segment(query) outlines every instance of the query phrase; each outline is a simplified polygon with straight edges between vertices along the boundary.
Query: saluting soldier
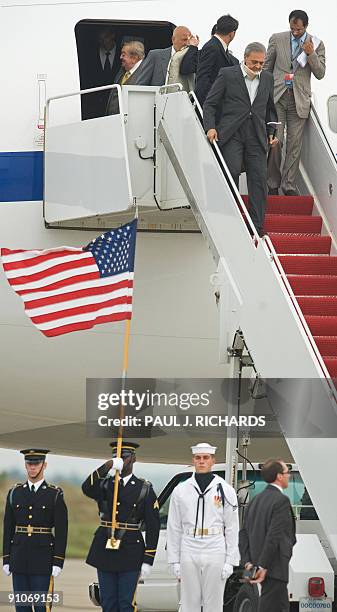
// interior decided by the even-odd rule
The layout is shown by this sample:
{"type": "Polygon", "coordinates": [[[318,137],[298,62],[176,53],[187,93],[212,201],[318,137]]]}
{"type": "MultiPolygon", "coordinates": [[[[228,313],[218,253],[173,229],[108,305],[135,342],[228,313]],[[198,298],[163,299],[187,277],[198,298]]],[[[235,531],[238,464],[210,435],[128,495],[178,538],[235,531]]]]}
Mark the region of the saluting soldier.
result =
{"type": "Polygon", "coordinates": [[[135,594],[139,578],[143,579],[149,576],[155,557],[160,528],[159,513],[159,505],[151,483],[134,475],[133,468],[136,458],[135,450],[139,445],[135,443],[127,442],[122,443],[121,458],[117,458],[117,443],[110,444],[114,458],[107,461],[90,475],[82,485],[83,493],[97,502],[100,519],[100,524],[95,534],[86,562],[97,569],[100,592],[100,599],[103,612],[131,612],[136,610],[135,594]],[[118,548],[111,548],[110,540],[111,536],[113,495],[115,479],[110,470],[121,472],[118,490],[117,515],[117,529],[114,534],[118,548]],[[143,522],[145,526],[145,544],[141,531],[143,522]]]}
{"type": "MultiPolygon", "coordinates": [[[[53,579],[59,575],[63,566],[67,540],[67,510],[61,488],[47,483],[43,476],[47,466],[46,460],[48,449],[27,449],[20,451],[24,456],[28,479],[25,483],[16,485],[10,489],[7,498],[4,518],[3,541],[3,570],[8,577],[12,572],[13,588],[15,593],[21,592],[30,593],[42,592],[46,593],[52,590],[53,579]]],[[[15,609],[21,612],[32,612],[33,606],[20,606],[15,609]]],[[[49,610],[50,606],[36,605],[33,611],[38,612],[49,610]]]]}

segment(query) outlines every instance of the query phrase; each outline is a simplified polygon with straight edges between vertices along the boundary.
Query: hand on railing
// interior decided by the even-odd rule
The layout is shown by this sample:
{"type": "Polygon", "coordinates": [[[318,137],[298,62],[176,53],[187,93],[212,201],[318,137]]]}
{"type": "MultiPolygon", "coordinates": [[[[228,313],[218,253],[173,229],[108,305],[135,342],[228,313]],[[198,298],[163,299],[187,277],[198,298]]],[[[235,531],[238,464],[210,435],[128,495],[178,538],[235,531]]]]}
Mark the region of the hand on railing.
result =
{"type": "Polygon", "coordinates": [[[209,129],[207,133],[207,137],[211,144],[218,141],[218,135],[216,129],[209,129]]]}

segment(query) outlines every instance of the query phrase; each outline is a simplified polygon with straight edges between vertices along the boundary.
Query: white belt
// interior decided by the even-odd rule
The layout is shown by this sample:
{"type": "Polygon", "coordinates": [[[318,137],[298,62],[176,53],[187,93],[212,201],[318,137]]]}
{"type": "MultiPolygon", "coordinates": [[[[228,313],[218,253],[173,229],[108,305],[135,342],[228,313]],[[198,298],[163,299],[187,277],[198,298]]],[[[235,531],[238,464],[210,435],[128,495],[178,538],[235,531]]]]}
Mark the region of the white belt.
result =
{"type": "Polygon", "coordinates": [[[184,531],[185,535],[200,536],[210,536],[215,535],[224,534],[224,530],[223,527],[215,527],[211,528],[206,528],[202,529],[197,527],[196,531],[192,528],[187,529],[184,531]]]}

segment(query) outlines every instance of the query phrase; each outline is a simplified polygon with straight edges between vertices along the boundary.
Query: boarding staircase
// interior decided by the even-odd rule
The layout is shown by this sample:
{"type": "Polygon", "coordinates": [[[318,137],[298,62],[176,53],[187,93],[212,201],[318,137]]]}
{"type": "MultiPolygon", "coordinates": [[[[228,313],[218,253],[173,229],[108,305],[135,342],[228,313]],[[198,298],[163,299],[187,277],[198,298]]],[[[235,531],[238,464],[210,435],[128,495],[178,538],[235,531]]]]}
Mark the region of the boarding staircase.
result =
{"type": "Polygon", "coordinates": [[[140,208],[155,204],[158,213],[166,218],[165,204],[181,212],[183,205],[190,207],[212,253],[217,269],[212,279],[219,306],[219,349],[221,361],[229,360],[230,348],[237,330],[242,332],[258,373],[263,378],[276,380],[270,401],[291,452],[300,471],[337,559],[337,533],[335,515],[337,504],[337,488],[327,486],[321,466],[335,466],[337,452],[337,393],[331,378],[337,377],[337,214],[337,166],[316,115],[312,111],[306,131],[300,169],[299,190],[304,195],[296,197],[269,196],[265,227],[269,235],[261,240],[249,217],[247,196],[240,196],[216,145],[212,148],[205,137],[197,100],[178,89],[123,87],[123,97],[118,85],[118,91],[120,115],[82,122],[78,119],[66,126],[50,126],[47,104],[44,219],[55,226],[75,222],[89,228],[92,218],[98,227],[104,228],[105,217],[121,211],[129,214],[136,202],[140,208]],[[87,181],[90,172],[92,194],[99,193],[99,208],[95,209],[95,198],[88,198],[87,181]],[[117,207],[112,207],[111,188],[118,190],[117,207]],[[65,196],[60,186],[63,182],[69,186],[65,196]]]}
{"type": "MultiPolygon", "coordinates": [[[[337,257],[331,254],[332,241],[330,236],[322,234],[322,218],[318,215],[313,215],[314,198],[308,194],[307,196],[269,196],[264,228],[268,233],[281,264],[331,378],[337,377],[337,257]]],[[[245,202],[249,211],[248,196],[242,196],[245,202]]]]}

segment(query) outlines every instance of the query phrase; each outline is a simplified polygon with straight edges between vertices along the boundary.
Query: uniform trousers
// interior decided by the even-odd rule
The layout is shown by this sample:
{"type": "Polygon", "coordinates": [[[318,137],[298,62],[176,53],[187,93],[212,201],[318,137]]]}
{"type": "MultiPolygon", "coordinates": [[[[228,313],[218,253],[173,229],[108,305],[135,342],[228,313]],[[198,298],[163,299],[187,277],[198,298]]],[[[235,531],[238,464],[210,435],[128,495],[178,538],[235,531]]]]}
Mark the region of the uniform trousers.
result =
{"type": "MultiPolygon", "coordinates": [[[[13,589],[14,593],[20,592],[31,593],[41,592],[48,593],[50,582],[50,575],[29,575],[23,574],[13,573],[12,577],[13,581],[13,589]]],[[[28,605],[26,606],[16,606],[16,612],[32,612],[34,608],[34,612],[46,612],[46,606],[34,606],[28,605]]]]}
{"type": "Polygon", "coordinates": [[[199,612],[202,606],[203,612],[222,612],[224,591],[226,581],[221,578],[221,575],[224,564],[224,553],[194,553],[182,552],[181,557],[181,612],[199,612]]]}
{"type": "Polygon", "coordinates": [[[298,172],[301,153],[304,129],[307,119],[299,117],[296,110],[296,105],[293,90],[289,88],[281,97],[275,105],[279,121],[283,124],[277,129],[277,137],[279,141],[279,145],[270,150],[268,162],[268,188],[273,189],[281,187],[284,192],[291,190],[296,190],[296,180],[298,172]],[[283,169],[281,175],[282,148],[284,140],[285,126],[287,130],[285,159],[283,169]]]}
{"type": "Polygon", "coordinates": [[[285,582],[271,578],[266,577],[262,584],[262,588],[259,603],[258,612],[289,612],[290,607],[289,602],[287,586],[285,582]]]}
{"type": "Polygon", "coordinates": [[[249,116],[228,141],[221,146],[221,151],[230,172],[238,189],[239,187],[239,178],[242,171],[242,166],[244,165],[247,177],[248,192],[250,207],[250,216],[258,232],[263,229],[267,195],[267,134],[266,137],[266,149],[263,148],[257,137],[253,121],[249,116]]]}
{"type": "Polygon", "coordinates": [[[135,612],[137,609],[135,599],[135,594],[139,577],[139,571],[121,572],[109,572],[97,570],[100,592],[100,599],[103,612],[135,612]]]}

